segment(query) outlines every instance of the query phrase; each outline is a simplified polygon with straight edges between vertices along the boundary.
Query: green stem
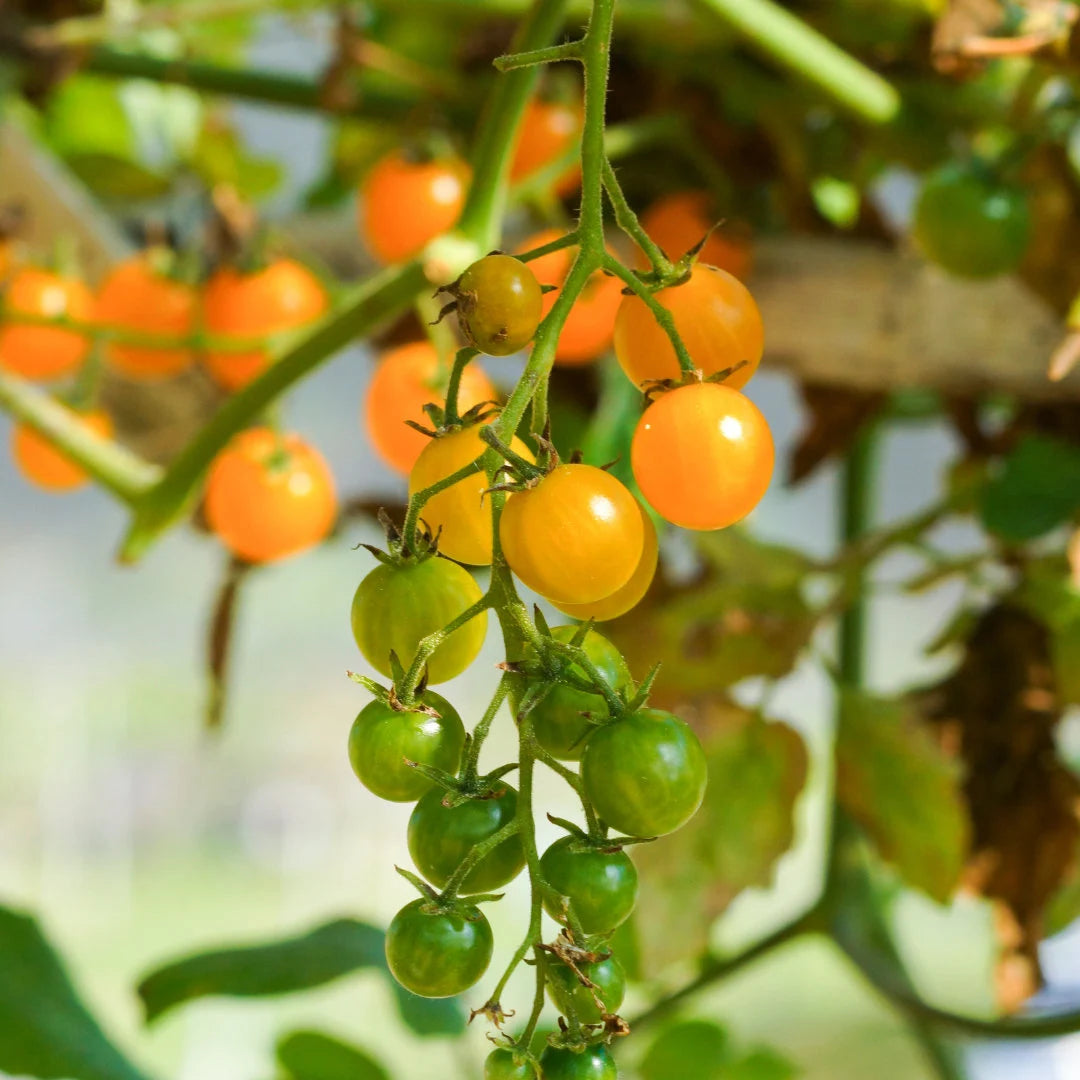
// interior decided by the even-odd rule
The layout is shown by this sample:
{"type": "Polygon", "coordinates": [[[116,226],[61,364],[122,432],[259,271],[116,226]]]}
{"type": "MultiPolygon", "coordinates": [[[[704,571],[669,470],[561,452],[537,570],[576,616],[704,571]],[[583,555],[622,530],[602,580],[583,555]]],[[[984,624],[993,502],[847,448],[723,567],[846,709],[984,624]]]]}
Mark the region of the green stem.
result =
{"type": "Polygon", "coordinates": [[[454,898],[465,879],[485,857],[499,845],[518,833],[520,829],[519,819],[515,818],[493,834],[472,846],[468,853],[453,873],[439,897],[441,902],[454,898]]]}
{"type": "Polygon", "coordinates": [[[509,53],[496,58],[493,63],[496,69],[503,73],[527,67],[568,60],[578,60],[582,58],[580,42],[572,41],[556,45],[524,52],[509,53]]]}
{"type": "Polygon", "coordinates": [[[454,632],[464,626],[472,619],[486,612],[492,605],[490,594],[485,595],[439,630],[428,635],[420,640],[415,655],[402,683],[398,688],[399,697],[403,704],[409,705],[413,702],[416,689],[419,684],[428,661],[441,644],[454,632]]]}
{"type": "Polygon", "coordinates": [[[457,350],[451,369],[446,389],[444,410],[445,424],[451,426],[460,423],[461,419],[458,409],[458,400],[461,381],[465,369],[469,363],[479,355],[479,350],[471,346],[457,350]]]}
{"type": "Polygon", "coordinates": [[[461,481],[469,478],[483,471],[483,464],[487,451],[478,456],[475,460],[429,486],[417,492],[410,497],[402,532],[403,543],[406,550],[412,552],[416,550],[416,532],[422,509],[431,498],[461,481]]]}
{"type": "MultiPolygon", "coordinates": [[[[871,423],[858,434],[847,455],[842,478],[840,531],[844,549],[861,542],[872,528],[873,510],[872,501],[877,442],[877,426],[871,423]]],[[[866,605],[860,582],[852,582],[854,595],[841,618],[839,630],[839,669],[844,686],[860,687],[865,679],[866,605]]]]}
{"type": "Polygon", "coordinates": [[[462,775],[467,780],[474,780],[478,773],[479,756],[495,717],[508,695],[512,678],[509,673],[504,673],[488,706],[473,732],[470,740],[468,753],[462,769],[462,775]]]}
{"type": "Polygon", "coordinates": [[[605,156],[603,164],[603,176],[605,189],[611,202],[617,226],[645,252],[655,270],[662,275],[671,273],[672,267],[669,259],[643,228],[625,196],[609,159],[605,156]]]}

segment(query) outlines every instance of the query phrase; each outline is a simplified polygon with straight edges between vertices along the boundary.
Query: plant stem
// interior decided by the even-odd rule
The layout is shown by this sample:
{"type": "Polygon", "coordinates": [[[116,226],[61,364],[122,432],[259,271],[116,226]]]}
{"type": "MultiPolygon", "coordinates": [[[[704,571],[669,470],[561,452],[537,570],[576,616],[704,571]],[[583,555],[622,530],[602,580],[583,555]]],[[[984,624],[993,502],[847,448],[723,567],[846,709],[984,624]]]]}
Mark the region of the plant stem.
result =
{"type": "MultiPolygon", "coordinates": [[[[871,423],[858,434],[847,455],[842,476],[840,531],[844,549],[860,542],[871,528],[873,513],[871,502],[874,488],[873,478],[876,463],[877,427],[871,423]]],[[[842,684],[852,687],[861,686],[865,678],[866,606],[860,583],[852,582],[856,595],[852,597],[840,620],[839,631],[839,669],[842,684]]]]}
{"type": "Polygon", "coordinates": [[[483,471],[483,465],[487,450],[478,456],[475,460],[429,486],[417,492],[410,497],[402,532],[402,537],[405,548],[410,551],[416,551],[416,531],[422,509],[431,498],[461,481],[483,471]]]}

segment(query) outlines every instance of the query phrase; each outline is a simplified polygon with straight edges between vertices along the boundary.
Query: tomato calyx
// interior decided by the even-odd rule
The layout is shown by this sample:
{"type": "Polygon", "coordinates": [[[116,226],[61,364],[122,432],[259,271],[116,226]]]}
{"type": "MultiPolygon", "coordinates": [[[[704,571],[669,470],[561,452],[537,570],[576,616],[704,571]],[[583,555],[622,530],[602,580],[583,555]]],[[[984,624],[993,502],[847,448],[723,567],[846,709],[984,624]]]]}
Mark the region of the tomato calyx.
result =
{"type": "Polygon", "coordinates": [[[718,383],[722,384],[733,375],[747,366],[749,361],[744,360],[705,377],[700,369],[685,373],[678,379],[656,379],[643,381],[639,387],[644,395],[648,404],[658,396],[681,387],[703,383],[718,383]]]}
{"type": "MultiPolygon", "coordinates": [[[[498,1029],[509,1019],[516,1015],[516,1010],[504,1011],[499,1001],[489,999],[483,1006],[471,1010],[468,1021],[470,1025],[477,1016],[483,1016],[498,1029]]],[[[498,1048],[510,1051],[515,1054],[515,1060],[519,1054],[522,1060],[534,1060],[528,1052],[520,1047],[510,1037],[494,1037],[489,1034],[488,1039],[498,1048]]]]}
{"type": "MultiPolygon", "coordinates": [[[[441,718],[441,714],[433,707],[422,700],[427,683],[423,677],[411,696],[412,701],[405,701],[399,693],[396,685],[385,687],[369,677],[348,670],[347,675],[349,679],[368,690],[374,698],[394,711],[402,713],[417,713],[437,719],[441,718]]],[[[396,653],[392,655],[397,659],[396,653]]]]}
{"type": "Polygon", "coordinates": [[[502,894],[489,894],[471,895],[465,900],[447,892],[439,893],[432,886],[417,875],[399,866],[395,866],[396,872],[417,889],[424,901],[420,908],[424,914],[435,915],[452,915],[469,922],[480,922],[484,917],[478,906],[480,903],[493,902],[502,899],[502,894]]]}
{"type": "Polygon", "coordinates": [[[585,967],[612,959],[612,951],[605,943],[587,937],[579,939],[572,929],[564,927],[552,943],[542,943],[537,946],[538,950],[554,958],[557,964],[569,970],[577,981],[589,994],[600,1017],[599,1023],[582,1023],[576,1015],[559,1019],[561,1037],[549,1038],[550,1045],[565,1049],[580,1051],[599,1041],[609,1043],[613,1038],[629,1035],[629,1025],[617,1013],[609,1011],[601,996],[602,988],[586,974],[585,967]]]}

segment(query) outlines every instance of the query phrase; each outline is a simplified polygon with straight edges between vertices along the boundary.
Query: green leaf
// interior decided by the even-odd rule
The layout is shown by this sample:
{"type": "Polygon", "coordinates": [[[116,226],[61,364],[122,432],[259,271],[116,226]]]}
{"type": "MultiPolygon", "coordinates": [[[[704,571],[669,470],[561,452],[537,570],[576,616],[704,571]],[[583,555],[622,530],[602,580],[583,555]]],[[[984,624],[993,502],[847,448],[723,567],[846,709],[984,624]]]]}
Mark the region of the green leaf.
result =
{"type": "Polygon", "coordinates": [[[727,1074],[723,1071],[733,1058],[733,1052],[727,1031],[718,1024],[704,1019],[691,1019],[673,1023],[665,1027],[655,1039],[643,1059],[640,1068],[642,1080],[718,1080],[727,1074]]]}
{"type": "Polygon", "coordinates": [[[899,702],[843,691],[836,742],[837,796],[841,806],[863,827],[883,858],[897,869],[907,883],[922,890],[939,902],[945,902],[954,894],[969,848],[970,825],[960,787],[960,769],[931,738],[930,734],[899,702]]]}
{"type": "Polygon", "coordinates": [[[800,1071],[791,1061],[771,1048],[759,1048],[754,1050],[722,1069],[718,1075],[718,1080],[793,1080],[800,1071]]]}
{"type": "Polygon", "coordinates": [[[43,134],[56,152],[66,159],[76,155],[102,155],[134,162],[137,152],[135,134],[120,97],[118,82],[88,75],[77,75],[63,81],[51,96],[43,120],[43,134]]]}
{"type": "Polygon", "coordinates": [[[279,185],[283,176],[283,169],[279,163],[269,158],[260,158],[248,152],[236,132],[229,126],[216,119],[211,119],[202,126],[189,164],[209,188],[227,184],[235,188],[243,198],[257,200],[271,194],[279,185]]]}
{"type": "Polygon", "coordinates": [[[70,154],[66,160],[69,167],[93,192],[103,199],[117,201],[137,201],[158,198],[170,190],[169,178],[146,167],[134,160],[103,153],[80,153],[70,154]]]}
{"type": "Polygon", "coordinates": [[[127,1061],[113,1045],[79,999],[57,955],[31,916],[0,906],[0,1073],[72,1080],[146,1080],[146,1076],[127,1061]]]}
{"type": "Polygon", "coordinates": [[[1043,916],[1046,936],[1050,936],[1065,930],[1080,917],[1080,850],[1073,869],[1049,901],[1043,916]]]}
{"type": "Polygon", "coordinates": [[[1065,558],[1049,557],[1032,561],[1025,566],[1023,579],[1018,589],[1017,598],[1036,618],[1045,623],[1050,634],[1051,654],[1059,703],[1063,706],[1080,704],[1080,590],[1073,584],[1071,570],[1065,558]]]}
{"type": "Polygon", "coordinates": [[[981,514],[986,528],[1007,540],[1017,542],[1033,540],[1068,521],[1080,508],[1080,450],[1056,439],[1031,434],[1024,438],[1008,456],[1000,473],[989,482],[983,491],[981,514]]]}
{"type": "Polygon", "coordinates": [[[422,1036],[459,1036],[465,1029],[466,1023],[463,1009],[459,999],[431,999],[418,996],[405,989],[393,978],[388,976],[396,997],[400,1015],[409,1028],[416,1034],[422,1036]]]}
{"type": "Polygon", "coordinates": [[[744,888],[769,884],[776,860],[790,847],[794,837],[794,807],[807,775],[807,755],[803,741],[796,732],[782,723],[770,722],[732,704],[713,703],[705,707],[697,728],[708,756],[709,784],[701,810],[684,828],[654,845],[643,845],[634,854],[641,871],[638,911],[641,926],[663,926],[665,933],[641,935],[642,961],[646,974],[705,949],[710,924],[744,888]]]}
{"type": "Polygon", "coordinates": [[[311,1031],[299,1031],[288,1035],[280,1040],[276,1048],[277,1060],[290,1080],[389,1080],[389,1075],[381,1065],[361,1049],[320,1033],[311,1031]]]}

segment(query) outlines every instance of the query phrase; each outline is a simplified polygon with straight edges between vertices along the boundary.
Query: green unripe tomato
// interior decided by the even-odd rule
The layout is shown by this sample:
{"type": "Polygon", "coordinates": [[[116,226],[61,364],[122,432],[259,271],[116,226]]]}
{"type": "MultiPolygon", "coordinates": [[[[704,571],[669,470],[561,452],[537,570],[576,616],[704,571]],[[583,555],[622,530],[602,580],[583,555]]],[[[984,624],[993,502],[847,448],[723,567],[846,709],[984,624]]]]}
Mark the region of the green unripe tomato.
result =
{"type": "Polygon", "coordinates": [[[415,994],[430,998],[450,997],[461,993],[473,986],[486,972],[493,952],[493,935],[486,917],[476,908],[467,909],[464,914],[452,912],[430,912],[423,909],[432,903],[421,897],[402,908],[391,922],[386,935],[386,958],[391,972],[400,984],[415,994]]]}
{"type": "Polygon", "coordinates": [[[618,1080],[618,1071],[614,1061],[606,1047],[599,1045],[593,1045],[579,1053],[563,1048],[547,1047],[541,1055],[540,1061],[543,1080],[618,1080]]]}
{"type": "Polygon", "coordinates": [[[503,356],[518,352],[532,340],[542,316],[542,290],[532,270],[519,259],[503,254],[491,254],[475,262],[464,271],[456,286],[459,322],[469,342],[488,355],[503,356]]]}
{"type": "MultiPolygon", "coordinates": [[[[571,911],[586,934],[602,934],[614,929],[628,918],[636,903],[638,880],[636,868],[625,851],[603,852],[589,847],[575,837],[567,836],[554,842],[543,854],[540,865],[543,878],[559,896],[568,899],[571,911]]],[[[568,925],[567,915],[559,901],[545,893],[543,900],[545,911],[558,922],[568,925]]]]}
{"type": "Polygon", "coordinates": [[[979,169],[951,162],[931,174],[924,183],[915,211],[914,232],[920,245],[928,257],[956,276],[986,279],[1012,270],[1022,261],[1030,240],[1031,222],[1027,196],[1021,189],[1002,183],[979,169]]]}
{"type": "Polygon", "coordinates": [[[726,1075],[726,1067],[732,1057],[727,1033],[715,1023],[704,1020],[687,1020],[670,1025],[659,1034],[650,1047],[640,1066],[641,1077],[645,1080],[717,1080],[726,1075]]]}
{"type": "MultiPolygon", "coordinates": [[[[581,714],[587,712],[602,719],[609,714],[603,696],[557,683],[531,712],[534,735],[542,747],[562,760],[579,760],[583,754],[586,739],[595,728],[581,714]]],[[[608,682],[617,689],[627,686],[630,681],[630,673],[620,652],[608,639],[591,629],[585,636],[582,646],[589,659],[608,682]]],[[[575,625],[565,625],[552,628],[552,637],[562,643],[569,644],[580,628],[575,625]]],[[[586,674],[575,664],[569,670],[579,678],[586,674]]]]}
{"type": "Polygon", "coordinates": [[[371,701],[357,716],[350,732],[348,744],[349,760],[358,779],[372,792],[383,799],[404,802],[416,800],[433,788],[433,782],[405,762],[412,761],[432,766],[453,775],[457,772],[465,739],[465,730],[459,714],[443,697],[431,691],[425,691],[419,702],[435,710],[439,716],[415,710],[401,711],[379,700],[371,701]]]}
{"type": "Polygon", "coordinates": [[[536,1080],[537,1074],[532,1064],[526,1059],[515,1060],[514,1052],[507,1048],[497,1048],[490,1053],[485,1061],[484,1074],[484,1080],[536,1080]]]}
{"type": "MultiPolygon", "coordinates": [[[[437,557],[396,565],[380,564],[363,579],[354,595],[351,611],[352,629],[359,649],[370,664],[384,676],[391,676],[390,653],[395,651],[406,671],[414,658],[420,641],[429,634],[439,631],[480,599],[483,593],[468,571],[454,562],[437,557]]],[[[473,662],[483,645],[487,628],[487,614],[485,610],[455,631],[435,650],[428,663],[428,683],[440,683],[458,676],[473,662]]]]}
{"type": "Polygon", "coordinates": [[[632,836],[659,836],[675,831],[691,818],[702,802],[707,784],[707,761],[700,743],[690,726],[672,714],[656,709],[642,709],[630,716],[607,724],[590,735],[580,768],[584,789],[599,816],[612,828],[632,836]]]}
{"type": "MultiPolygon", "coordinates": [[[[515,818],[517,807],[517,792],[507,784],[497,783],[494,788],[495,798],[471,799],[452,808],[443,805],[444,792],[439,789],[432,790],[417,803],[409,820],[407,836],[409,852],[419,872],[437,888],[443,888],[474,845],[492,836],[515,818]]],[[[498,889],[513,880],[525,865],[525,853],[519,835],[513,835],[490,851],[464,880],[460,889],[461,894],[482,893],[498,889]]]]}
{"type": "Polygon", "coordinates": [[[547,989],[550,1000],[561,1013],[568,1016],[573,1012],[582,1024],[599,1024],[604,1014],[615,1014],[622,1003],[625,993],[625,975],[620,963],[612,956],[602,960],[577,965],[581,974],[596,986],[592,991],[582,983],[570,967],[557,961],[547,967],[547,989]],[[594,998],[594,992],[604,1007],[602,1012],[594,998]]]}

